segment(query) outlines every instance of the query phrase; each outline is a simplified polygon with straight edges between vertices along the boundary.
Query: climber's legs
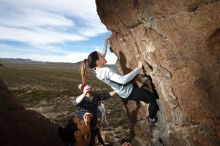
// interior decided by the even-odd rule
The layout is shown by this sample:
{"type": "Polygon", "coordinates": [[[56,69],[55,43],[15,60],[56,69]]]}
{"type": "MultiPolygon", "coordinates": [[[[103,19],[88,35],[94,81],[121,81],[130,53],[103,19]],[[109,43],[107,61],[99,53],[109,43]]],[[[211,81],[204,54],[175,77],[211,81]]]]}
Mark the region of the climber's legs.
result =
{"type": "Polygon", "coordinates": [[[96,133],[95,128],[91,128],[90,131],[90,141],[89,146],[94,146],[95,144],[95,137],[96,133]]]}
{"type": "Polygon", "coordinates": [[[158,95],[156,93],[152,93],[143,89],[136,87],[135,86],[131,93],[127,99],[128,100],[143,101],[146,103],[149,103],[149,118],[151,118],[151,119],[155,117],[159,108],[157,104],[156,99],[158,95]]]}
{"type": "Polygon", "coordinates": [[[98,128],[96,128],[95,131],[96,134],[100,143],[104,146],[105,146],[105,144],[101,136],[100,129],[98,128]]]}

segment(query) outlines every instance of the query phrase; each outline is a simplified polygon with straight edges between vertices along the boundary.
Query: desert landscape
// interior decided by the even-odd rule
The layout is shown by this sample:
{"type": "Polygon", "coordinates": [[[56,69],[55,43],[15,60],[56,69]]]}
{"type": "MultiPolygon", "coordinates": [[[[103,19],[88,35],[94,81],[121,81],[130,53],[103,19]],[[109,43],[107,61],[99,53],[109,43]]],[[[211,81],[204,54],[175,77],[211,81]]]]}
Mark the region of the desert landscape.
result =
{"type": "MultiPolygon", "coordinates": [[[[5,83],[9,89],[19,102],[28,110],[32,110],[37,112],[41,114],[50,120],[54,123],[58,125],[63,123],[63,121],[67,115],[74,114],[75,111],[73,106],[71,104],[71,99],[79,95],[78,84],[81,83],[80,68],[80,63],[59,63],[39,62],[35,62],[30,60],[16,59],[0,59],[2,66],[0,69],[0,77],[5,83]]],[[[129,134],[129,124],[126,113],[126,112],[120,99],[117,95],[112,98],[104,102],[106,109],[107,119],[109,123],[104,129],[104,131],[106,134],[106,140],[110,142],[115,141],[120,141],[127,138],[129,134]]],[[[88,70],[88,79],[93,88],[93,92],[107,92],[111,90],[108,87],[94,77],[92,70],[88,70]]]]}

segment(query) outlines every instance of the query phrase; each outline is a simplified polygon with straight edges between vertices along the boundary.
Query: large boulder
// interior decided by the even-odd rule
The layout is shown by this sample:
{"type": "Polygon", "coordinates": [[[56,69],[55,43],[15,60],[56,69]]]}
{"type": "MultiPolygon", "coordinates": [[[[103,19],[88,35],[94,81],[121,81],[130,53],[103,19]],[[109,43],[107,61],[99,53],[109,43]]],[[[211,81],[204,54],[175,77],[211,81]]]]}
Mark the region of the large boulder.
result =
{"type": "Polygon", "coordinates": [[[150,76],[160,98],[158,102],[160,106],[159,119],[159,123],[154,127],[149,127],[145,115],[146,109],[143,103],[130,102],[126,105],[128,114],[131,124],[131,137],[134,146],[156,145],[175,146],[183,146],[190,145],[194,146],[203,145],[215,146],[220,145],[220,85],[220,0],[197,0],[195,1],[181,0],[96,0],[98,14],[101,20],[112,33],[110,39],[112,46],[112,50],[118,57],[118,69],[123,73],[127,73],[131,69],[137,66],[138,54],[144,63],[145,72],[142,74],[150,76]]]}
{"type": "Polygon", "coordinates": [[[25,110],[16,100],[14,96],[9,91],[6,86],[0,78],[0,145],[3,146],[63,146],[62,142],[59,138],[57,132],[57,125],[53,123],[48,119],[47,119],[38,113],[34,111],[29,110],[25,110]]]}

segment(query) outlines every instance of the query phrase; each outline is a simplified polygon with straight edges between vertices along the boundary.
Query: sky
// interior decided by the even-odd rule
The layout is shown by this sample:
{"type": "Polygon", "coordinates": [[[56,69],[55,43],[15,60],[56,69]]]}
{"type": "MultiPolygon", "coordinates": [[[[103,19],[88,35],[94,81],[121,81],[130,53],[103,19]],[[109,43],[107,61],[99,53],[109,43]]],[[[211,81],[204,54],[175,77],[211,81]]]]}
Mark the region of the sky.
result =
{"type": "MultiPolygon", "coordinates": [[[[93,51],[98,51],[102,48],[106,37],[111,34],[101,22],[96,10],[95,0],[0,0],[0,58],[17,58],[30,59],[38,61],[63,62],[77,62],[87,58],[88,54],[93,51]]],[[[115,63],[116,59],[116,56],[108,51],[106,58],[109,64],[115,63]]]]}

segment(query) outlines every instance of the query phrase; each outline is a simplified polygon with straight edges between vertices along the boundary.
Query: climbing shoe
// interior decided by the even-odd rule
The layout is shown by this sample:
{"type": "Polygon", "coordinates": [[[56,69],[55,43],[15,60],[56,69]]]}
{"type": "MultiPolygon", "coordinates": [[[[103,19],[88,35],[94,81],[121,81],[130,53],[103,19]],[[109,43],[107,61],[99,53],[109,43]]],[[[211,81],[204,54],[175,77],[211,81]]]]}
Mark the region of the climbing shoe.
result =
{"type": "Polygon", "coordinates": [[[152,118],[148,118],[148,121],[150,125],[154,125],[158,122],[158,118],[156,117],[152,118]]]}

